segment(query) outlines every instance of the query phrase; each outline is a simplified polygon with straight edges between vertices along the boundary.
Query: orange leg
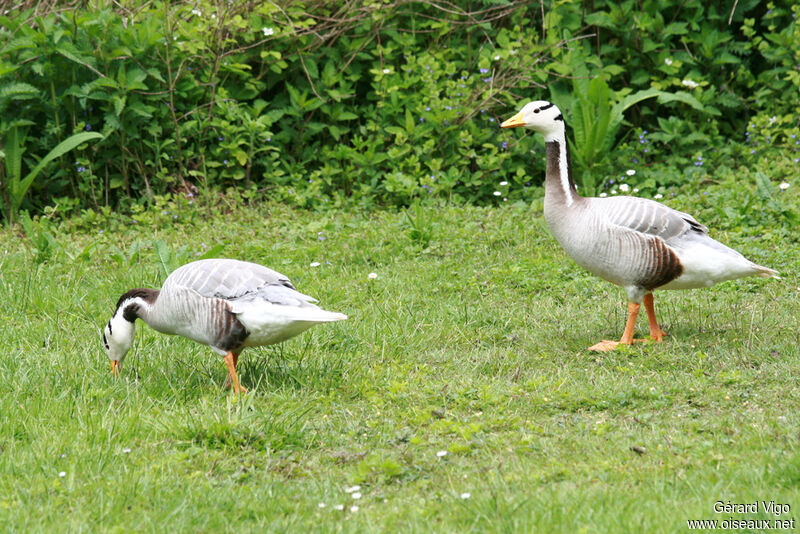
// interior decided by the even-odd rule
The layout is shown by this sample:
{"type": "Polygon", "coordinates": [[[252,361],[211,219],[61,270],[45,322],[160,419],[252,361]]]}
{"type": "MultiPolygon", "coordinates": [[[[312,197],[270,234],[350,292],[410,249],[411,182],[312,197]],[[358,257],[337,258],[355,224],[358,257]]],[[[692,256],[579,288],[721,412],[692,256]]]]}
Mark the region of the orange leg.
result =
{"type": "Polygon", "coordinates": [[[614,350],[619,344],[630,345],[637,341],[644,341],[634,339],[634,330],[636,321],[640,308],[640,304],[632,302],[628,302],[628,316],[624,332],[620,341],[616,341],[604,340],[588,348],[588,350],[606,352],[614,350]]]}
{"type": "Polygon", "coordinates": [[[246,388],[241,387],[239,383],[238,377],[236,371],[236,365],[238,362],[238,355],[231,352],[229,352],[223,359],[228,369],[229,373],[229,379],[233,386],[234,392],[237,394],[246,393],[246,388]]]}
{"type": "Polygon", "coordinates": [[[650,337],[652,341],[661,342],[666,334],[659,326],[656,319],[652,293],[645,295],[643,302],[648,316],[650,331],[650,337]]]}
{"type": "Polygon", "coordinates": [[[113,376],[118,377],[120,372],[120,365],[119,361],[114,360],[110,360],[111,370],[111,372],[113,376]]]}

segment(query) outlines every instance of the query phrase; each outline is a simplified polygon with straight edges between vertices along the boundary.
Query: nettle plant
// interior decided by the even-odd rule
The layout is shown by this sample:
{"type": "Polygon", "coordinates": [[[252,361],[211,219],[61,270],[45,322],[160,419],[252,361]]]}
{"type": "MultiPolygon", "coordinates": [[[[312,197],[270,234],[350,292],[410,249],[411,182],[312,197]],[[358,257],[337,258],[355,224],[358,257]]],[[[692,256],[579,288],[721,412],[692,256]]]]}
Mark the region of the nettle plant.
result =
{"type": "MultiPolygon", "coordinates": [[[[798,77],[794,71],[799,37],[793,17],[799,11],[741,0],[733,12],[695,0],[596,1],[590,14],[579,1],[557,2],[542,15],[541,6],[477,0],[468,8],[399,0],[345,6],[323,0],[275,4],[195,0],[176,2],[134,2],[124,10],[80,8],[38,16],[28,9],[0,18],[0,58],[7,97],[17,88],[32,95],[15,108],[19,116],[5,117],[4,136],[12,123],[27,130],[22,166],[31,170],[70,135],[99,132],[103,142],[79,144],[78,153],[54,158],[26,189],[19,208],[40,211],[57,203],[61,212],[115,205],[129,211],[137,203],[152,204],[161,195],[233,189],[246,191],[248,198],[268,198],[309,207],[349,204],[406,205],[418,199],[437,198],[490,203],[527,199],[544,174],[543,154],[540,140],[523,132],[500,132],[498,122],[525,101],[552,96],[573,121],[576,162],[592,172],[586,176],[615,175],[614,163],[644,130],[658,152],[686,169],[699,162],[698,144],[713,144],[742,132],[750,117],[797,114],[798,77]]],[[[600,190],[602,182],[584,185],[600,190]]]]}
{"type": "MultiPolygon", "coordinates": [[[[282,190],[301,198],[301,203],[326,202],[329,196],[338,205],[345,197],[403,205],[415,198],[445,197],[466,200],[494,199],[499,182],[511,179],[517,185],[512,196],[524,194],[524,184],[530,182],[530,161],[509,150],[509,142],[520,143],[530,150],[535,142],[531,137],[520,139],[500,133],[498,119],[517,106],[518,99],[535,97],[531,86],[540,86],[550,77],[540,67],[552,60],[551,51],[564,45],[564,41],[541,43],[535,32],[523,32],[520,27],[531,22],[520,14],[514,26],[500,29],[492,40],[450,41],[453,28],[445,21],[439,21],[437,30],[442,42],[431,46],[430,38],[411,33],[386,30],[382,32],[380,45],[355,55],[345,73],[339,71],[338,64],[348,58],[338,58],[335,50],[326,50],[327,60],[320,66],[306,58],[305,65],[314,65],[311,74],[319,72],[320,78],[311,78],[319,93],[335,90],[332,101],[347,95],[353,113],[330,112],[331,101],[316,105],[308,103],[309,87],[299,103],[307,107],[306,118],[301,128],[307,143],[319,142],[314,128],[338,138],[344,132],[351,134],[336,143],[321,143],[321,164],[304,180],[295,180],[291,169],[287,173],[290,179],[282,190]],[[317,116],[328,117],[336,131],[315,122],[317,116]],[[524,97],[513,93],[516,87],[527,86],[524,97]],[[310,191],[309,195],[297,195],[297,186],[310,191]]],[[[298,101],[290,90],[290,104],[297,107],[298,101]]]]}

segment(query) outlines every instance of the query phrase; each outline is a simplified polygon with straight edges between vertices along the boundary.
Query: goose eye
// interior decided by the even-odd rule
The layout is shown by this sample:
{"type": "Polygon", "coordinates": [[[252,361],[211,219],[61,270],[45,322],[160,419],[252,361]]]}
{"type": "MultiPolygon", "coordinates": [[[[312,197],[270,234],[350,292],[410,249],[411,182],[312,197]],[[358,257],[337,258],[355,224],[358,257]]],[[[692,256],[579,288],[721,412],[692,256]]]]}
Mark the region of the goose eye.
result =
{"type": "Polygon", "coordinates": [[[540,112],[540,108],[536,108],[535,110],[534,108],[534,113],[538,113],[540,112]]]}

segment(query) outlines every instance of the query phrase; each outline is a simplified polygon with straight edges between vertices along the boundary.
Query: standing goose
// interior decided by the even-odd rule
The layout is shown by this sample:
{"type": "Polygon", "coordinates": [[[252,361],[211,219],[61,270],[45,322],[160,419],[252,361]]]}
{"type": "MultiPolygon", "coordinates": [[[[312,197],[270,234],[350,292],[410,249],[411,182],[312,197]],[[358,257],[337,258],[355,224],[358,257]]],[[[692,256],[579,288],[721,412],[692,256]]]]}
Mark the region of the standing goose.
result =
{"type": "Polygon", "coordinates": [[[501,124],[502,128],[525,127],[543,134],[546,146],[546,166],[544,216],[553,235],[569,256],[581,266],[597,276],[623,287],[629,299],[627,324],[619,342],[604,340],[592,346],[588,350],[609,351],[621,344],[634,344],[634,326],[642,301],[648,314],[651,340],[660,342],[666,334],[660,329],[655,316],[652,292],[656,289],[686,289],[711,286],[719,282],[753,275],[778,278],[776,271],[753,263],[739,253],[711,238],[706,227],[700,224],[691,216],[648,199],[627,196],[602,198],[579,196],[573,181],[565,132],[566,124],[560,111],[554,104],[544,101],[535,101],[524,106],[519,113],[501,124]]]}
{"type": "Polygon", "coordinates": [[[344,314],[326,311],[314,304],[315,299],[297,291],[287,277],[262,265],[230,259],[208,259],[193,262],[178,268],[167,277],[161,290],[145,289],[133,289],[123,294],[118,300],[115,312],[103,330],[103,344],[110,360],[112,373],[117,375],[123,361],[133,342],[135,330],[134,322],[138,317],[154,329],[165,334],[179,335],[207,345],[223,357],[229,372],[228,379],[237,394],[247,390],[240,386],[236,372],[238,357],[244,347],[275,344],[290,338],[319,323],[343,320],[348,317],[344,314]]]}

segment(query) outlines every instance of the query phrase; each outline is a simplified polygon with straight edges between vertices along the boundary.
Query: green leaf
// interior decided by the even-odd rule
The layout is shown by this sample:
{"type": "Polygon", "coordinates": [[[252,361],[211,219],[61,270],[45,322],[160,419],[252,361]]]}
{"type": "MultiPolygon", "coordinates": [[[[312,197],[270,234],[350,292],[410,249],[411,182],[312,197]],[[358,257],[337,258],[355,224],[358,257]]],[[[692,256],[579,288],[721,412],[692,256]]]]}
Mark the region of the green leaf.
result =
{"type": "Polygon", "coordinates": [[[231,154],[238,162],[242,166],[246,165],[248,159],[247,155],[243,150],[239,149],[235,149],[231,154]]]}
{"type": "Polygon", "coordinates": [[[93,71],[95,67],[95,59],[91,56],[82,56],[74,46],[67,41],[60,43],[56,50],[57,53],[70,60],[81,65],[91,67],[93,71]]]}
{"type": "Polygon", "coordinates": [[[65,154],[83,143],[96,139],[100,139],[104,137],[96,132],[83,132],[74,135],[61,142],[44,157],[30,172],[25,178],[16,183],[11,182],[12,196],[12,203],[13,211],[17,210],[25,194],[36,177],[43,168],[53,160],[65,154]]]}
{"type": "Polygon", "coordinates": [[[121,116],[122,113],[125,107],[126,100],[125,96],[114,95],[112,98],[112,102],[114,107],[114,112],[117,117],[121,116]]]}
{"type": "Polygon", "coordinates": [[[309,75],[313,80],[319,78],[319,73],[316,61],[312,57],[305,56],[304,59],[305,65],[309,75]]]}
{"type": "Polygon", "coordinates": [[[768,177],[761,171],[757,171],[755,175],[756,187],[756,191],[762,200],[767,200],[771,198],[774,194],[774,187],[772,183],[768,177]]]}
{"type": "Polygon", "coordinates": [[[22,82],[13,82],[0,86],[0,99],[9,99],[13,101],[35,98],[40,95],[40,90],[34,86],[30,84],[22,82]]]}
{"type": "Polygon", "coordinates": [[[6,54],[27,48],[35,48],[36,45],[34,40],[27,36],[22,36],[20,37],[16,37],[7,41],[5,45],[0,48],[0,54],[6,54]]]}
{"type": "Polygon", "coordinates": [[[15,126],[7,130],[3,143],[6,154],[5,160],[6,176],[9,182],[8,187],[9,191],[13,196],[15,184],[18,182],[21,176],[21,166],[22,154],[26,151],[23,145],[25,136],[21,127],[15,126]]]}
{"type": "Polygon", "coordinates": [[[207,259],[217,257],[218,254],[224,249],[224,245],[218,244],[210,248],[203,254],[196,258],[196,260],[207,259]]]}
{"type": "Polygon", "coordinates": [[[172,252],[166,243],[162,240],[158,239],[153,242],[153,244],[157,260],[163,276],[165,278],[173,271],[175,267],[174,263],[175,259],[172,252]]]}
{"type": "Polygon", "coordinates": [[[683,22],[673,22],[666,27],[663,32],[663,36],[666,37],[670,35],[684,35],[688,33],[687,23],[683,22]]]}
{"type": "Polygon", "coordinates": [[[706,111],[705,107],[693,96],[689,93],[684,91],[680,91],[675,93],[660,92],[658,95],[658,103],[680,102],[684,103],[699,111],[706,111]]]}

